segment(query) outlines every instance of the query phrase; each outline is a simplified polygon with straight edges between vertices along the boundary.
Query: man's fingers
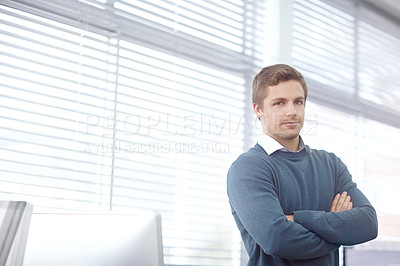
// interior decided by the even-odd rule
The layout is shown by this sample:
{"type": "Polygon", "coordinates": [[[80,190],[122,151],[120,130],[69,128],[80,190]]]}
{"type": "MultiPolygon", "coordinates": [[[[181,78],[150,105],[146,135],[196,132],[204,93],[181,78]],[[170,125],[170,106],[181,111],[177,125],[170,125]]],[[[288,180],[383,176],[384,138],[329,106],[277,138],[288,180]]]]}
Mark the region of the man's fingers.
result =
{"type": "Polygon", "coordinates": [[[332,212],[336,212],[337,204],[339,200],[340,196],[340,194],[337,194],[332,202],[330,211],[332,212]]]}
{"type": "Polygon", "coordinates": [[[340,196],[337,204],[336,211],[337,212],[338,212],[342,211],[342,207],[345,201],[347,196],[347,192],[345,190],[340,196]]]}
{"type": "Polygon", "coordinates": [[[348,194],[345,199],[341,208],[341,211],[345,211],[348,210],[348,206],[351,201],[351,198],[348,194]]]}
{"type": "Polygon", "coordinates": [[[294,222],[294,215],[285,215],[287,219],[288,220],[294,222]]]}
{"type": "Polygon", "coordinates": [[[347,210],[349,210],[353,208],[353,204],[351,201],[348,206],[347,210]]]}
{"type": "Polygon", "coordinates": [[[351,198],[347,193],[345,190],[342,194],[337,194],[333,200],[331,206],[331,212],[337,212],[349,210],[353,208],[353,203],[351,202],[351,198]]]}

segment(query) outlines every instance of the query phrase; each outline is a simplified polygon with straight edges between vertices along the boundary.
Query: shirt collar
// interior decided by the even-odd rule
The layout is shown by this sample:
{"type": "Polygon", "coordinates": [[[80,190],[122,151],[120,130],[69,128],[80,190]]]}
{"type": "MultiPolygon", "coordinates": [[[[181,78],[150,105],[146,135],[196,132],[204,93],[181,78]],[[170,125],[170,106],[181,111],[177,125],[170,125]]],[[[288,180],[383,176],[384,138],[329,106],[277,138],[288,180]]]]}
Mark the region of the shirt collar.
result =
{"type": "MultiPolygon", "coordinates": [[[[258,139],[258,144],[267,152],[268,156],[277,151],[291,152],[295,153],[294,152],[290,150],[271,137],[265,134],[261,134],[258,139]]],[[[303,140],[300,135],[299,138],[299,147],[297,152],[301,152],[306,147],[310,152],[311,150],[309,146],[304,144],[303,140]]]]}

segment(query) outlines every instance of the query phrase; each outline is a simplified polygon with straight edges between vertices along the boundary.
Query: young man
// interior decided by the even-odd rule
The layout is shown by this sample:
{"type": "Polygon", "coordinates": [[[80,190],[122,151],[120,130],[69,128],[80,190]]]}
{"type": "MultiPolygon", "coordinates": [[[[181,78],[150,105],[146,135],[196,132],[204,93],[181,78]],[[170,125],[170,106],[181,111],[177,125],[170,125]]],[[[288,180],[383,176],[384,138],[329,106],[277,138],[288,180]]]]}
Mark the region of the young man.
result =
{"type": "Polygon", "coordinates": [[[304,122],[304,111],[307,94],[307,86],[302,75],[295,69],[287,65],[279,64],[263,68],[255,77],[253,83],[253,110],[262,124],[263,134],[256,145],[237,159],[229,170],[227,180],[227,190],[233,215],[239,229],[249,256],[249,265],[315,265],[328,266],[339,265],[338,248],[342,245],[354,245],[374,239],[377,235],[377,219],[375,210],[353,181],[351,176],[343,162],[333,154],[325,151],[312,149],[305,145],[299,134],[304,122]]]}

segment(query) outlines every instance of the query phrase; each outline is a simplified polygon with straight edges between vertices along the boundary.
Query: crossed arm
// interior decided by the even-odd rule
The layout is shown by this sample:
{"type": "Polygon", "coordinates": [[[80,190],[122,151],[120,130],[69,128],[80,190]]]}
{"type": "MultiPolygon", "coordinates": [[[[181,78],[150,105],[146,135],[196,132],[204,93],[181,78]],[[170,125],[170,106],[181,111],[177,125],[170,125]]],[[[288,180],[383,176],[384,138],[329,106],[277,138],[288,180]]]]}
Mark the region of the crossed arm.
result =
{"type": "Polygon", "coordinates": [[[342,167],[339,176],[336,191],[348,191],[336,195],[331,203],[331,207],[329,212],[321,210],[293,210],[293,215],[285,215],[281,207],[281,203],[277,195],[273,179],[264,177],[273,175],[270,170],[254,163],[254,158],[243,158],[238,162],[233,164],[228,175],[228,193],[234,217],[245,239],[249,241],[250,245],[257,243],[266,253],[280,258],[291,259],[307,259],[323,256],[335,250],[341,245],[352,245],[361,243],[375,238],[377,233],[377,225],[375,211],[366,198],[356,187],[346,169],[342,167]],[[254,167],[243,167],[250,164],[254,167]]]}
{"type": "MultiPolygon", "coordinates": [[[[351,201],[351,196],[346,194],[348,193],[345,191],[341,194],[337,194],[332,202],[330,210],[330,212],[338,212],[345,211],[349,210],[353,208],[353,204],[351,201]]],[[[286,215],[286,218],[290,221],[294,222],[294,215],[286,215]]]]}

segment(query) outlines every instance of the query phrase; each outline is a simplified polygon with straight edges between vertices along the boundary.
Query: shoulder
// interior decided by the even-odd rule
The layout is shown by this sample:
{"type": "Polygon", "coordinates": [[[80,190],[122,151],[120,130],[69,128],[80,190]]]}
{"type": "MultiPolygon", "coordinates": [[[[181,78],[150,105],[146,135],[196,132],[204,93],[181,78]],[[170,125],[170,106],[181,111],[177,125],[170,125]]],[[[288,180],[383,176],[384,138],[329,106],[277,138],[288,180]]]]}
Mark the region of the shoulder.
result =
{"type": "Polygon", "coordinates": [[[340,160],[338,156],[336,156],[333,152],[329,152],[325,150],[313,149],[310,150],[313,151],[309,154],[312,154],[310,155],[316,158],[325,158],[333,160],[337,160],[338,159],[340,160]]]}
{"type": "Polygon", "coordinates": [[[326,151],[326,150],[311,149],[312,153],[311,151],[310,155],[313,159],[314,160],[318,162],[325,162],[331,165],[331,166],[338,167],[338,166],[345,167],[344,163],[342,161],[335,153],[326,151]]]}
{"type": "Polygon", "coordinates": [[[227,187],[228,195],[232,196],[236,192],[241,191],[245,193],[250,190],[264,188],[269,184],[273,182],[272,179],[274,175],[269,156],[267,154],[257,143],[255,146],[239,156],[231,165],[227,174],[227,187]]]}
{"type": "Polygon", "coordinates": [[[246,159],[250,158],[255,159],[262,159],[268,156],[267,155],[267,154],[261,146],[258,143],[256,144],[246,152],[242,153],[238,158],[237,160],[242,159],[246,159]]]}
{"type": "Polygon", "coordinates": [[[263,161],[268,160],[268,156],[267,154],[262,148],[259,144],[257,144],[251,148],[246,152],[242,153],[232,164],[232,166],[240,165],[241,167],[243,164],[256,165],[263,161]]]}
{"type": "Polygon", "coordinates": [[[260,171],[265,171],[268,166],[269,157],[259,144],[257,144],[246,152],[240,155],[232,164],[230,168],[228,173],[228,177],[233,174],[240,173],[249,173],[260,171]]]}

